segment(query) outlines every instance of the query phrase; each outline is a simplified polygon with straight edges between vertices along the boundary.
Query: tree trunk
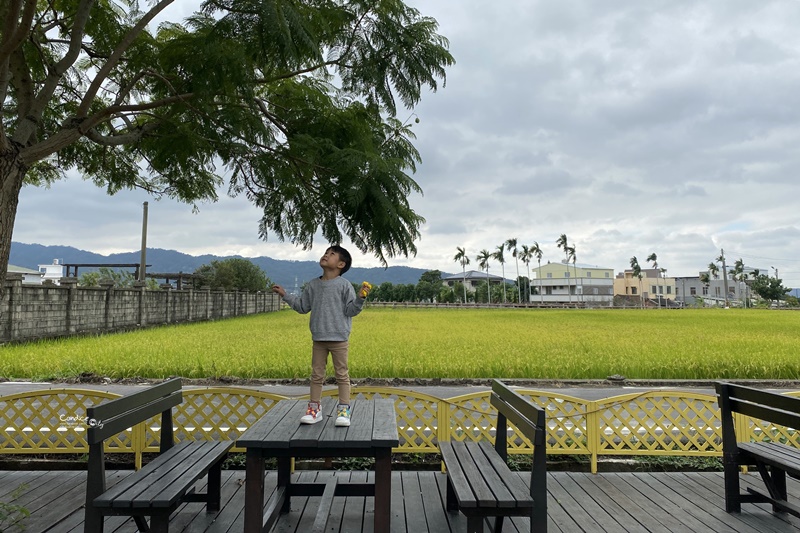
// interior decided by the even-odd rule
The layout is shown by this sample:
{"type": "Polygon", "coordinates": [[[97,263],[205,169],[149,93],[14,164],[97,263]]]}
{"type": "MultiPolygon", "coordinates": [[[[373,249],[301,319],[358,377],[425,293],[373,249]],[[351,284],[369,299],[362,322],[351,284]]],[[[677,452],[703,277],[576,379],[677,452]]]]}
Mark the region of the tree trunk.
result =
{"type": "MultiPolygon", "coordinates": [[[[27,169],[19,157],[19,151],[15,146],[0,153],[0,179],[2,180],[0,188],[0,301],[2,301],[5,290],[5,281],[7,272],[15,218],[17,211],[20,192],[27,169]]],[[[2,319],[2,310],[0,310],[0,319],[2,319]]]]}

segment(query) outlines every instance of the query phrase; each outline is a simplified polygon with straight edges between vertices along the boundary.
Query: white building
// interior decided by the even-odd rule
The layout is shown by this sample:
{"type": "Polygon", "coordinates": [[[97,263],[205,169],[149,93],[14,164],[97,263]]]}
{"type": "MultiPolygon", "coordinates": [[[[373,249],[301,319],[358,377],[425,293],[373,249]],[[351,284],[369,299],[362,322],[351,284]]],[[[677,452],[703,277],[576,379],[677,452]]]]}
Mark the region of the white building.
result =
{"type": "Polygon", "coordinates": [[[7,274],[22,274],[23,278],[21,283],[31,285],[41,285],[43,282],[43,273],[39,271],[34,270],[9,264],[7,270],[7,274]]]}
{"type": "Polygon", "coordinates": [[[531,269],[532,275],[531,286],[532,290],[531,303],[539,303],[577,304],[591,306],[611,306],[613,302],[613,269],[584,264],[569,264],[561,262],[551,263],[531,269]]]}
{"type": "Polygon", "coordinates": [[[50,280],[57,285],[60,283],[60,279],[64,276],[64,268],[58,259],[54,259],[52,264],[46,265],[38,265],[39,271],[43,276],[44,281],[50,280]]]}

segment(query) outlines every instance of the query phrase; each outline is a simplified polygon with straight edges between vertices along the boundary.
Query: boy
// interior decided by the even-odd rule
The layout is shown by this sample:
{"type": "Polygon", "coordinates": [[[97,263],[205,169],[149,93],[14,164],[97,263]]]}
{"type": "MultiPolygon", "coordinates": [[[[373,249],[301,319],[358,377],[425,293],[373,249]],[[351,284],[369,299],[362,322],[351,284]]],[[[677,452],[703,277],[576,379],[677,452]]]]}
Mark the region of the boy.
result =
{"type": "Polygon", "coordinates": [[[271,289],[296,311],[302,314],[311,312],[310,325],[312,336],[312,369],[309,402],[307,412],[299,421],[303,424],[313,424],[322,420],[321,407],[321,396],[329,352],[333,363],[338,389],[338,402],[336,426],[349,426],[351,413],[350,402],[350,382],[348,368],[348,342],[353,317],[360,313],[371,286],[364,282],[357,297],[351,283],[340,276],[348,271],[352,263],[352,258],[347,250],[339,246],[330,246],[319,261],[323,274],[307,283],[299,297],[287,293],[282,287],[275,285],[271,289]]]}

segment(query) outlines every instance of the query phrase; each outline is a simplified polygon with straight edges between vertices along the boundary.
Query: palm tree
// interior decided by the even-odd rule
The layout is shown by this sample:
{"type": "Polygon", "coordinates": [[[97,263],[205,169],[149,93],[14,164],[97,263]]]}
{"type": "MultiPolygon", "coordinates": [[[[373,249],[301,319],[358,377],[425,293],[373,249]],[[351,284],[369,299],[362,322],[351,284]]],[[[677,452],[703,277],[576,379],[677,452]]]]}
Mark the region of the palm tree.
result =
{"type": "Polygon", "coordinates": [[[487,250],[483,248],[476,258],[478,262],[481,269],[485,269],[487,274],[487,302],[491,305],[491,296],[489,274],[489,261],[492,257],[492,254],[487,250]]]}
{"type": "Polygon", "coordinates": [[[745,271],[745,266],[741,258],[735,262],[733,272],[733,279],[741,283],[744,283],[744,290],[742,294],[743,299],[742,303],[743,307],[746,307],[746,298],[747,286],[746,281],[748,276],[745,271]]]}
{"type": "Polygon", "coordinates": [[[463,301],[466,305],[467,301],[466,284],[466,279],[465,268],[470,262],[470,260],[467,256],[464,248],[460,247],[457,247],[457,253],[454,257],[454,261],[460,263],[462,267],[463,276],[462,281],[464,289],[464,299],[463,301]]]}
{"type": "MultiPolygon", "coordinates": [[[[557,247],[563,249],[565,253],[566,259],[566,264],[568,265],[570,260],[569,247],[568,240],[566,234],[562,234],[556,241],[557,247]]],[[[569,301],[571,304],[571,284],[568,279],[568,295],[569,301]]]]}
{"type": "Polygon", "coordinates": [[[531,260],[533,256],[533,250],[526,245],[521,245],[521,251],[519,255],[520,260],[526,265],[527,269],[527,280],[528,292],[527,297],[526,304],[530,303],[531,299],[530,267],[529,265],[531,260]]]}
{"type": "MultiPolygon", "coordinates": [[[[576,289],[576,293],[578,288],[578,282],[576,266],[576,251],[574,245],[568,248],[568,260],[572,259],[571,260],[573,264],[573,279],[575,279],[576,289]]],[[[576,297],[577,300],[577,294],[576,297]]]]}
{"type": "Polygon", "coordinates": [[[518,258],[519,252],[517,246],[518,241],[517,238],[510,238],[505,243],[506,249],[512,253],[512,257],[515,258],[517,278],[518,298],[518,303],[521,303],[521,289],[519,281],[519,275],[518,258]]]}
{"type": "Polygon", "coordinates": [[[503,303],[506,304],[506,291],[504,269],[505,260],[504,257],[504,252],[505,248],[503,243],[497,247],[496,251],[490,256],[495,259],[501,264],[502,272],[502,285],[503,303]]]}
{"type": "MultiPolygon", "coordinates": [[[[646,259],[646,261],[651,262],[653,266],[654,269],[658,270],[658,267],[657,256],[655,252],[652,252],[646,259]]],[[[659,305],[660,307],[661,301],[661,296],[657,291],[659,305]]],[[[659,283],[657,279],[657,288],[659,287],[659,283]]]]}
{"type": "Polygon", "coordinates": [[[642,278],[641,269],[640,265],[636,256],[633,256],[630,260],[630,264],[632,271],[633,275],[639,279],[639,293],[640,297],[641,307],[644,308],[644,302],[642,290],[642,278]]]}
{"type": "Polygon", "coordinates": [[[542,285],[541,276],[541,261],[543,256],[543,252],[540,247],[538,242],[534,241],[534,243],[531,247],[531,251],[533,255],[537,258],[539,268],[537,278],[539,278],[539,285],[540,303],[543,303],[542,285]]]}

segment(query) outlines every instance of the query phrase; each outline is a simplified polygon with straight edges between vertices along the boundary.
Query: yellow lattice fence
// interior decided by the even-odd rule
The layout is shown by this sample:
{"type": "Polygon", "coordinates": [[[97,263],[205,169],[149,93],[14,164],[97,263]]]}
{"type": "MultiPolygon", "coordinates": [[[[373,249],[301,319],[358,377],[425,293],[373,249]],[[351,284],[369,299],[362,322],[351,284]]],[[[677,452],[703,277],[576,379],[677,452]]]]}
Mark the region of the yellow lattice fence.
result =
{"type": "MultiPolygon", "coordinates": [[[[547,454],[587,455],[595,472],[599,456],[667,455],[684,456],[721,456],[721,439],[719,413],[715,396],[681,391],[653,391],[615,396],[598,401],[589,401],[548,391],[518,389],[519,393],[547,411],[547,454]]],[[[93,390],[59,388],[0,397],[0,454],[82,454],[88,451],[84,434],[91,421],[85,420],[87,408],[120,395],[93,390]]],[[[384,387],[353,387],[352,394],[355,399],[389,398],[395,401],[400,440],[396,453],[437,453],[439,440],[494,440],[496,413],[489,403],[489,391],[442,399],[410,390],[384,387]]],[[[173,413],[175,441],[229,439],[234,440],[279,401],[287,397],[246,388],[232,387],[187,387],[183,391],[184,401],[173,413]]],[[[107,452],[135,454],[137,466],[141,464],[142,453],[158,451],[159,419],[155,417],[124,432],[107,442],[107,452]]],[[[798,431],[739,416],[736,420],[738,437],[743,440],[779,440],[800,447],[798,431]]],[[[527,453],[531,444],[511,426],[509,430],[509,453],[527,453]]],[[[324,391],[325,398],[335,398],[336,389],[324,391]]]]}

